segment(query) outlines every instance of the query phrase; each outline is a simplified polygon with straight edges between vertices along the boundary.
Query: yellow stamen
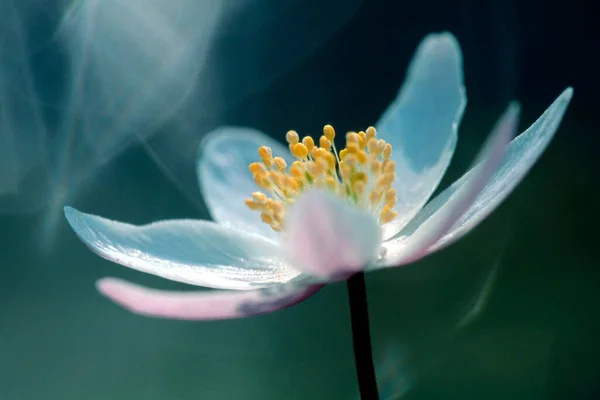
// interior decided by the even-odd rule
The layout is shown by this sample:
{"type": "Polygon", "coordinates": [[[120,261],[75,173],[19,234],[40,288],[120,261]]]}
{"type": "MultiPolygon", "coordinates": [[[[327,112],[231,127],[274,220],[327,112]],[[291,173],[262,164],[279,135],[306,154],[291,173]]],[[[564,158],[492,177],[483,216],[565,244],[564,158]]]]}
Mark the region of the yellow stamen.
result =
{"type": "Polygon", "coordinates": [[[347,143],[347,147],[349,143],[354,143],[358,144],[360,138],[358,134],[354,132],[348,132],[346,139],[347,143]]]}
{"type": "Polygon", "coordinates": [[[341,160],[344,160],[346,155],[347,155],[348,151],[347,149],[343,149],[339,152],[339,156],[341,160]]]}
{"type": "Polygon", "coordinates": [[[308,154],[309,150],[308,150],[306,145],[302,143],[298,143],[293,145],[292,146],[292,154],[296,157],[300,159],[305,159],[308,154]]]}
{"type": "Polygon", "coordinates": [[[272,159],[272,152],[270,148],[266,146],[263,146],[259,148],[259,154],[262,160],[266,167],[271,167],[272,159]]]}
{"type": "Polygon", "coordinates": [[[271,225],[273,223],[273,219],[271,215],[264,213],[262,213],[261,216],[262,221],[267,224],[271,225]]]}
{"type": "Polygon", "coordinates": [[[256,162],[249,164],[249,170],[254,174],[252,175],[266,172],[266,169],[263,164],[261,164],[256,162]]]}
{"type": "Polygon", "coordinates": [[[285,228],[285,214],[288,206],[294,203],[298,195],[312,187],[324,188],[341,197],[347,199],[349,203],[374,213],[382,225],[389,222],[398,216],[394,208],[397,198],[397,192],[392,187],[395,180],[395,162],[391,160],[392,146],[383,139],[378,139],[376,129],[370,126],[364,131],[346,133],[346,147],[337,152],[334,142],[336,130],[330,125],[325,125],[317,147],[311,136],[300,137],[296,131],[291,130],[286,133],[286,139],[291,153],[297,160],[288,165],[283,157],[274,157],[270,148],[266,146],[259,147],[258,152],[261,162],[254,162],[248,166],[256,183],[264,192],[259,191],[252,193],[252,197],[245,201],[248,208],[260,212],[260,219],[278,233],[285,228]]]}
{"type": "Polygon", "coordinates": [[[268,199],[267,197],[264,193],[260,192],[253,192],[252,194],[253,200],[257,203],[262,204],[266,204],[268,199]]]}
{"type": "Polygon", "coordinates": [[[321,136],[319,142],[320,148],[324,149],[328,151],[330,150],[331,146],[331,142],[325,135],[321,136]]]}
{"type": "Polygon", "coordinates": [[[383,154],[382,154],[384,158],[385,159],[387,160],[390,156],[391,155],[392,147],[389,143],[386,143],[384,146],[383,150],[383,154]]]}
{"type": "Polygon", "coordinates": [[[277,170],[281,172],[285,172],[287,165],[284,159],[280,157],[274,157],[273,160],[273,165],[277,170]]]}
{"type": "Polygon", "coordinates": [[[297,144],[299,141],[299,136],[297,132],[293,130],[291,130],[287,132],[286,136],[286,140],[290,145],[297,144]]]}
{"type": "Polygon", "coordinates": [[[367,140],[368,140],[375,137],[376,135],[376,131],[374,127],[371,126],[367,128],[366,132],[366,136],[367,140]]]}
{"type": "Polygon", "coordinates": [[[334,128],[330,125],[325,125],[323,129],[323,133],[326,138],[331,142],[333,142],[335,137],[335,132],[334,128]]]}
{"type": "Polygon", "coordinates": [[[314,147],[314,141],[311,136],[307,136],[303,138],[302,142],[305,146],[306,147],[308,152],[311,153],[314,147]]]}
{"type": "Polygon", "coordinates": [[[262,210],[263,206],[263,205],[256,202],[251,199],[247,199],[246,198],[245,203],[251,210],[262,210]]]}

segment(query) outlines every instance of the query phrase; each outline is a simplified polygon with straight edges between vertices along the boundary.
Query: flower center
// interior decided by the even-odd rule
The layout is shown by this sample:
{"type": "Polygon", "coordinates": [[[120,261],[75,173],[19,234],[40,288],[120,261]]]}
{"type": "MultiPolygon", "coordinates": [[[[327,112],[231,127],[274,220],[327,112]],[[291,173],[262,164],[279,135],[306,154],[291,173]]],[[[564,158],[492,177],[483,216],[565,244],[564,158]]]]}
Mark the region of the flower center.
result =
{"type": "Polygon", "coordinates": [[[271,148],[263,146],[257,150],[262,162],[250,163],[249,168],[257,185],[264,190],[252,193],[252,197],[244,202],[250,209],[260,212],[262,221],[278,232],[284,229],[286,208],[303,192],[311,188],[324,188],[345,199],[350,203],[370,211],[377,217],[380,224],[388,223],[398,215],[393,209],[396,201],[396,192],[392,187],[395,177],[395,162],[390,159],[392,146],[382,139],[378,139],[375,127],[370,127],[365,131],[346,133],[346,146],[338,152],[334,144],[335,130],[331,125],[325,125],[317,147],[312,137],[306,136],[300,140],[299,135],[293,130],[287,132],[286,137],[291,154],[297,159],[289,167],[282,157],[273,157],[271,148]]]}

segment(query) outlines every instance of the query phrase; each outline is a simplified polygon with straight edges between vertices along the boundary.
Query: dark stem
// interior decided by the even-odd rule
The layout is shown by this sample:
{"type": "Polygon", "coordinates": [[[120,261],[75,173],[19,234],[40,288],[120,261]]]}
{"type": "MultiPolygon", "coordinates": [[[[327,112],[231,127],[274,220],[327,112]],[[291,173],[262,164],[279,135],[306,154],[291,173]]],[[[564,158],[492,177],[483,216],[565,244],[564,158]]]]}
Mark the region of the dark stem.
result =
{"type": "Polygon", "coordinates": [[[367,298],[364,274],[361,272],[354,275],[347,281],[350,309],[355,364],[360,395],[362,400],[379,400],[379,397],[372,355],[372,351],[369,322],[367,298]]]}

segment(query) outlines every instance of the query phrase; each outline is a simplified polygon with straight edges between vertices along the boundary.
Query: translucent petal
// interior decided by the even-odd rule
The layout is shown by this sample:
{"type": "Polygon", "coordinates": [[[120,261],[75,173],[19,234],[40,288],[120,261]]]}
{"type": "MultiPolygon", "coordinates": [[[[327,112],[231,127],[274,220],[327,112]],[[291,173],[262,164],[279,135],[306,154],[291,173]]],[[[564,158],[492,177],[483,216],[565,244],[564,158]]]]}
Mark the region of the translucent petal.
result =
{"type": "Polygon", "coordinates": [[[291,284],[284,284],[265,289],[240,292],[207,291],[201,292],[178,292],[155,290],[136,285],[122,280],[111,278],[106,278],[99,281],[97,285],[99,291],[105,296],[132,312],[142,315],[174,319],[193,320],[212,320],[242,318],[271,312],[297,304],[318,291],[323,285],[302,286],[291,284]]]}
{"type": "Polygon", "coordinates": [[[193,220],[179,220],[161,221],[141,226],[136,226],[82,213],[70,207],[65,207],[65,214],[71,226],[80,239],[93,251],[102,257],[119,264],[164,278],[185,283],[215,288],[245,290],[265,287],[287,282],[300,274],[283,261],[281,249],[271,241],[242,231],[225,228],[209,221],[193,220]]]}
{"type": "Polygon", "coordinates": [[[408,71],[406,80],[397,97],[382,116],[376,126],[379,135],[393,145],[392,157],[396,163],[397,178],[394,184],[397,194],[396,210],[400,213],[397,218],[384,226],[384,239],[394,236],[425,204],[438,185],[449,164],[455,148],[458,127],[466,104],[466,96],[463,84],[462,57],[459,45],[454,37],[448,33],[428,35],[422,42],[417,50],[408,71]]]}
{"type": "Polygon", "coordinates": [[[473,203],[484,188],[493,174],[501,164],[505,149],[516,131],[518,121],[519,109],[518,104],[511,104],[494,129],[474,167],[469,173],[463,185],[452,190],[445,191],[432,202],[432,206],[418,214],[401,233],[399,237],[391,240],[384,244],[388,254],[380,261],[382,266],[397,266],[412,262],[428,254],[431,246],[435,244],[453,225],[473,203]]]}
{"type": "MultiPolygon", "coordinates": [[[[446,246],[454,242],[463,236],[476,226],[492,212],[516,187],[520,183],[551,141],[559,125],[572,97],[573,89],[567,88],[550,106],[528,129],[512,141],[508,147],[501,166],[492,177],[488,184],[469,208],[444,236],[435,245],[432,251],[446,246]]],[[[447,191],[453,190],[465,184],[469,176],[469,171],[451,186],[447,191]]]]}
{"type": "Polygon", "coordinates": [[[245,204],[245,199],[251,197],[252,192],[260,190],[254,182],[252,175],[248,168],[251,163],[259,161],[258,148],[264,145],[271,148],[274,156],[283,157],[290,165],[293,160],[291,155],[286,147],[258,131],[249,128],[233,127],[222,127],[210,133],[201,146],[197,166],[197,171],[202,195],[214,219],[224,226],[248,232],[255,233],[279,240],[280,235],[261,221],[260,213],[250,210],[245,204]]]}
{"type": "Polygon", "coordinates": [[[290,211],[287,221],[285,246],[287,250],[289,258],[295,267],[308,274],[328,279],[344,279],[353,273],[363,269],[376,259],[381,245],[381,229],[373,215],[326,191],[314,190],[300,196],[290,211]]]}

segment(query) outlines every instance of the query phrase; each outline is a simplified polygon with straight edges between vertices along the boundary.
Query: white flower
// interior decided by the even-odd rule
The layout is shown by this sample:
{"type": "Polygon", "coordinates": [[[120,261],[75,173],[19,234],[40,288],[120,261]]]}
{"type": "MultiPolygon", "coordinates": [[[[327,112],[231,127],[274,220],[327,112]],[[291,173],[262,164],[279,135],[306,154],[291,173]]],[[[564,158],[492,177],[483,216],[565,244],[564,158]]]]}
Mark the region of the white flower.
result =
{"type": "Polygon", "coordinates": [[[428,35],[418,48],[401,91],[373,129],[348,135],[346,153],[329,150],[334,134],[333,128],[326,126],[318,155],[311,140],[302,143],[295,132],[288,133],[289,148],[256,131],[245,128],[221,128],[207,136],[199,156],[198,171],[201,191],[215,221],[187,220],[162,221],[143,226],[135,226],[90,215],[65,207],[65,214],[74,231],[87,246],[102,257],[137,270],[180,282],[230,291],[172,292],[149,289],[114,278],[101,279],[97,286],[103,294],[130,310],[141,314],[180,319],[217,319],[241,317],[272,311],[295,304],[316,292],[327,282],[344,279],[359,271],[406,265],[461,238],[495,209],[521,181],[552,139],[572,96],[572,88],[566,89],[533,125],[509,144],[517,126],[519,106],[512,104],[498,122],[474,167],[442,193],[427,203],[449,165],[457,139],[457,131],[466,102],[460,48],[452,35],[445,33],[428,35]],[[370,147],[366,144],[375,136],[383,141],[370,147]],[[347,159],[348,153],[354,153],[356,160],[347,159]]]}

